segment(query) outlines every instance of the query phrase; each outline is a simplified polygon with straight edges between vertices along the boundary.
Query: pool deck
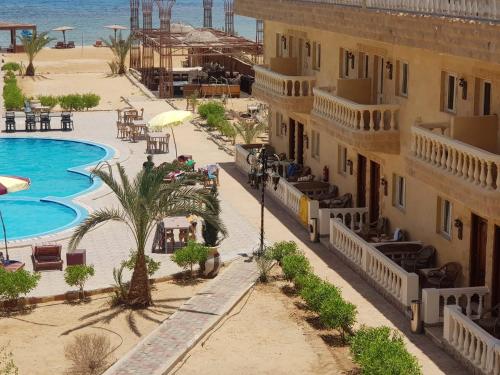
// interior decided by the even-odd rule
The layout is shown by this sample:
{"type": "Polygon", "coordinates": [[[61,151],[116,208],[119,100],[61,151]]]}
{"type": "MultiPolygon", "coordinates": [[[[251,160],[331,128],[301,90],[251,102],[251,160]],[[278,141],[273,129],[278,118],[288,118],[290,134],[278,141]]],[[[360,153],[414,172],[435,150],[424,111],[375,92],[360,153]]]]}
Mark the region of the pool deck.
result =
{"type": "MultiPolygon", "coordinates": [[[[402,332],[410,352],[417,356],[425,374],[466,374],[465,370],[449,356],[436,346],[428,337],[409,333],[409,322],[405,317],[330,251],[320,244],[310,244],[307,232],[274,201],[268,199],[266,211],[266,236],[270,241],[295,240],[310,260],[317,274],[342,288],[344,297],[358,307],[358,323],[373,326],[385,325],[396,328],[402,332]]],[[[257,245],[260,216],[258,196],[256,191],[248,189],[243,175],[234,166],[233,157],[218,149],[216,145],[207,139],[207,135],[188,124],[175,128],[179,154],[193,154],[198,166],[218,161],[222,168],[220,175],[221,185],[219,191],[222,202],[222,218],[229,229],[229,237],[222,243],[221,252],[225,259],[235,258],[240,253],[250,251],[257,245]]],[[[131,175],[139,171],[145,158],[145,142],[131,143],[116,139],[116,112],[91,112],[75,114],[75,131],[68,133],[57,132],[43,133],[37,132],[31,136],[49,136],[73,139],[86,139],[112,146],[117,151],[112,163],[120,162],[131,175]]],[[[133,247],[133,239],[122,225],[111,223],[98,228],[85,237],[80,247],[87,249],[87,263],[95,266],[97,275],[88,282],[87,288],[91,289],[110,286],[113,282],[111,269],[128,257],[128,253],[133,247]]],[[[17,243],[10,251],[11,258],[25,261],[27,269],[31,269],[30,244],[56,240],[66,251],[67,239],[71,232],[67,231],[48,238],[17,243]]],[[[44,295],[62,293],[68,290],[63,279],[63,271],[44,272],[39,285],[32,295],[44,295]]],[[[76,200],[90,209],[117,205],[116,201],[105,186],[76,200]]],[[[159,112],[171,109],[165,101],[145,101],[134,103],[137,107],[144,107],[146,120],[159,112]]],[[[163,262],[157,276],[168,275],[179,270],[170,260],[168,255],[152,254],[154,258],[163,262]]],[[[154,156],[156,164],[173,159],[173,146],[171,154],[154,156]]],[[[27,136],[24,132],[17,136],[27,136]]]]}

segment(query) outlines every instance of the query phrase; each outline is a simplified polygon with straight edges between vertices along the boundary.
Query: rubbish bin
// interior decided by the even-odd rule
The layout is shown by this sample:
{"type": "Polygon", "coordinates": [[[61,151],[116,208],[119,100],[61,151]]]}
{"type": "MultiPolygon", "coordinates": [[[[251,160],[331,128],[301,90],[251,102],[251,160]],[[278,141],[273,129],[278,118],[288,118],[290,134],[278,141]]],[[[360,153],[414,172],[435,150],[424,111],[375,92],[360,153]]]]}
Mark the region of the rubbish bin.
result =
{"type": "Polygon", "coordinates": [[[412,333],[422,333],[423,331],[423,323],[421,317],[421,300],[413,300],[411,301],[410,310],[411,320],[410,324],[410,328],[412,333]]]}
{"type": "Polygon", "coordinates": [[[318,219],[316,218],[310,218],[309,223],[310,241],[313,242],[318,242],[319,240],[318,229],[317,225],[318,219]]]}

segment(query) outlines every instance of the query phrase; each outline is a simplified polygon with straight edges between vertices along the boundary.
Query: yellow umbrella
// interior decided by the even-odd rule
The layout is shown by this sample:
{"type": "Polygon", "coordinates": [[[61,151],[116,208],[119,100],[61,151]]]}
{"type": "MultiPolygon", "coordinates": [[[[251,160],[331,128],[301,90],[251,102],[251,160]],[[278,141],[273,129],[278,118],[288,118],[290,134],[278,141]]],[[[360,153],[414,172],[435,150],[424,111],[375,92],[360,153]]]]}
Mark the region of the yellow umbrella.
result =
{"type": "Polygon", "coordinates": [[[193,114],[189,111],[179,110],[174,110],[161,113],[152,118],[148,123],[148,128],[155,131],[162,130],[166,128],[170,128],[172,132],[173,142],[174,142],[176,158],[177,158],[177,149],[175,137],[173,127],[180,125],[189,120],[193,118],[193,114]]]}

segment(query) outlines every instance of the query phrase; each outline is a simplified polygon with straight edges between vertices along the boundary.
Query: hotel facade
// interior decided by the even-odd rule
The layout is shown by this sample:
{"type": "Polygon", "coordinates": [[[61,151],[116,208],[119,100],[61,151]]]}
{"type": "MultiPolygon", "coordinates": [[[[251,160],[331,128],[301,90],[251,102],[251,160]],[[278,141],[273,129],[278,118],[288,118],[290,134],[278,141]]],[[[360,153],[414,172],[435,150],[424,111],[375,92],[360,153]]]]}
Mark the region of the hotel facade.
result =
{"type": "MultiPolygon", "coordinates": [[[[401,227],[412,241],[417,240],[437,248],[436,266],[458,261],[462,268],[455,287],[486,287],[488,291],[481,299],[488,307],[500,303],[500,134],[497,115],[500,111],[500,2],[484,0],[444,1],[296,0],[236,0],[235,10],[238,14],[264,20],[264,65],[255,66],[254,96],[269,105],[269,141],[276,151],[310,168],[316,179],[338,186],[340,194],[352,193],[354,207],[365,208],[371,222],[386,216],[391,231],[401,227]]],[[[459,336],[457,322],[445,324],[444,335],[459,336]]],[[[476,367],[489,366],[486,358],[473,358],[476,367]]]]}

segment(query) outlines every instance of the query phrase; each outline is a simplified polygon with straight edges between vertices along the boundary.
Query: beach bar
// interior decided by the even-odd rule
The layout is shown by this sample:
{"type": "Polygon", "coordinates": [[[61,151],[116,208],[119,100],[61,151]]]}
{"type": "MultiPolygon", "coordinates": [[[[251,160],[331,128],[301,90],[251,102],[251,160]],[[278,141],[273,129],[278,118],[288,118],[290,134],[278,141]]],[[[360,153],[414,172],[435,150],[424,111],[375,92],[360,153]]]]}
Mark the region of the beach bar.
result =
{"type": "Polygon", "coordinates": [[[17,53],[24,52],[24,48],[21,44],[17,44],[17,31],[20,30],[24,31],[25,30],[32,33],[36,33],[36,24],[9,23],[11,22],[0,22],[0,31],[10,31],[10,46],[0,46],[0,52],[8,52],[17,53]]]}

